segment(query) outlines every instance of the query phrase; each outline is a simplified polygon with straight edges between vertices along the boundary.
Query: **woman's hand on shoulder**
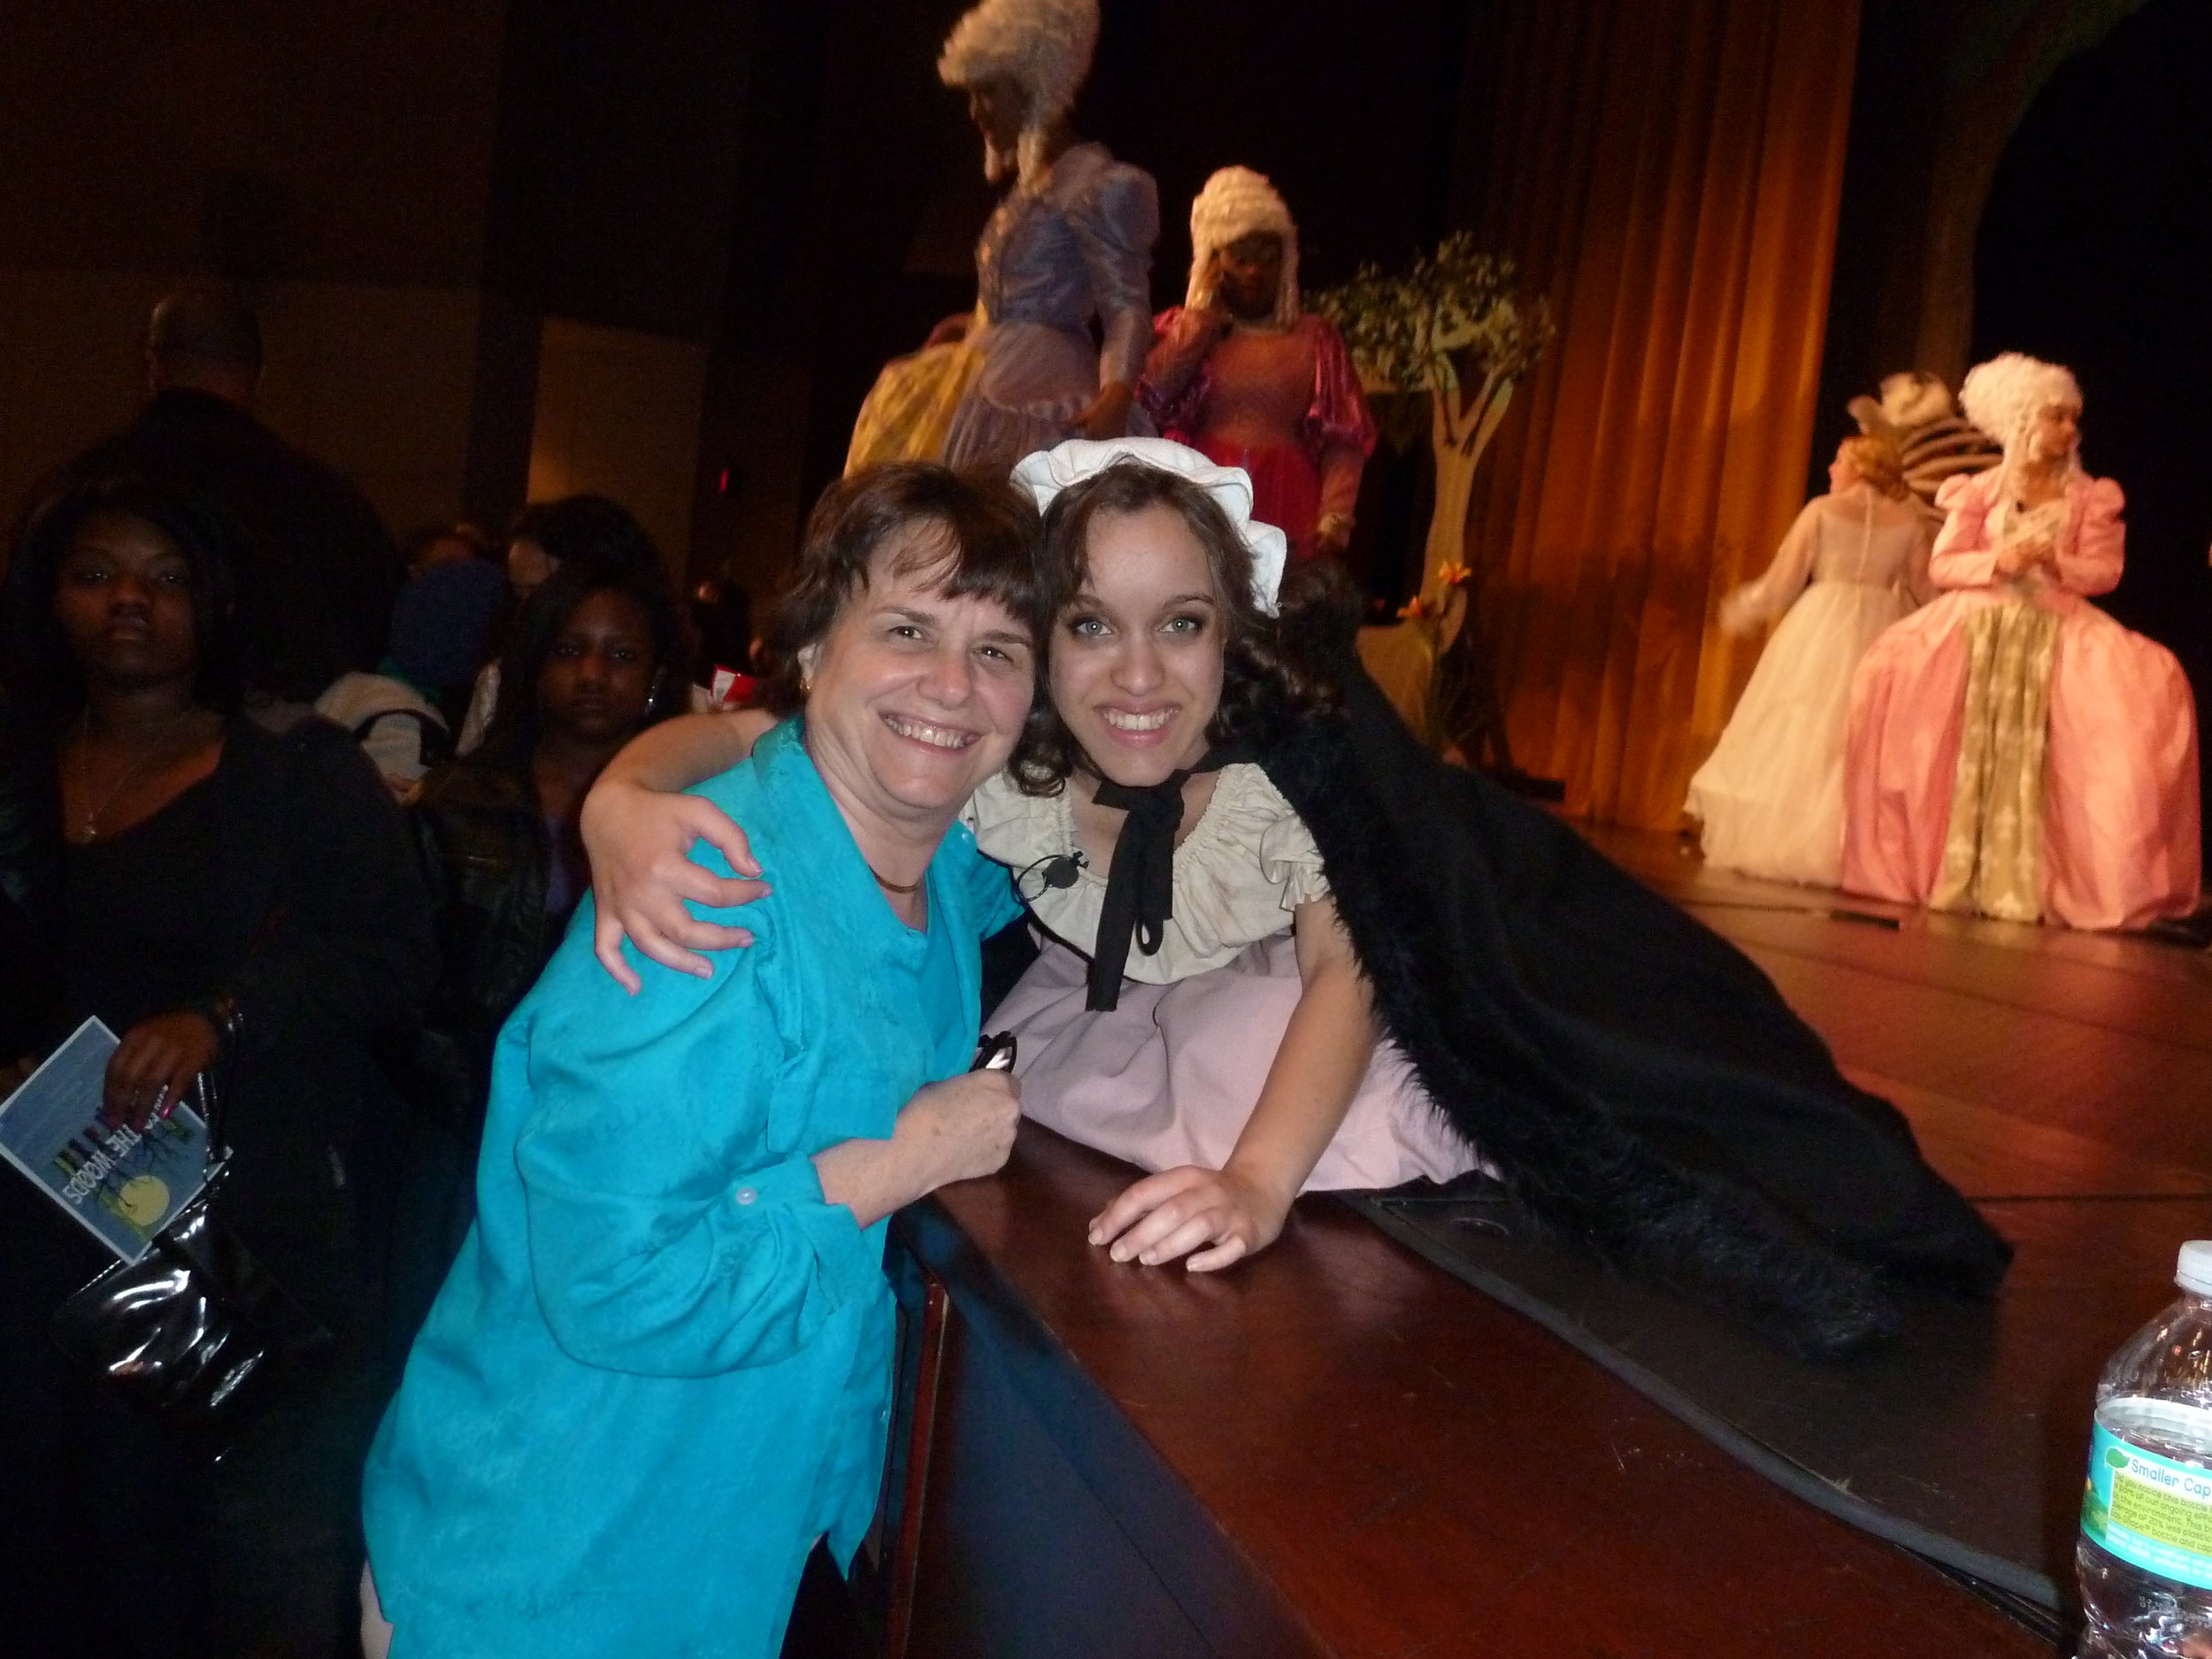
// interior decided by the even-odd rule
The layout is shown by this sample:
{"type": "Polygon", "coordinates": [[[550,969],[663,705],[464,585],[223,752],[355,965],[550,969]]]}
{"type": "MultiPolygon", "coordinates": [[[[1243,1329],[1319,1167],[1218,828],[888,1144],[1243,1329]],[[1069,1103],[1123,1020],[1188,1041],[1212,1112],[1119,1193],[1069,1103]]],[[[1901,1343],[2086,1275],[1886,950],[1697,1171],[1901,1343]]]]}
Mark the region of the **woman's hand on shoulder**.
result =
{"type": "Polygon", "coordinates": [[[620,952],[626,936],[646,956],[671,969],[704,978],[712,971],[701,952],[749,946],[754,941],[749,930],[701,921],[687,908],[687,900],[711,908],[729,908],[757,900],[772,890],[763,880],[744,832],[715,805],[698,796],[664,792],[604,775],[586,796],[580,827],[591,865],[595,907],[594,952],[609,974],[634,995],[642,982],[620,952]],[[690,850],[701,840],[720,849],[736,874],[722,878],[690,859],[690,850]]]}
{"type": "Polygon", "coordinates": [[[193,1010],[180,1010],[150,1018],[129,1028],[110,1058],[105,1071],[104,1111],[110,1121],[142,1130],[150,1116],[165,1115],[189,1092],[194,1079],[214,1064],[221,1049],[220,1034],[205,1017],[193,1010]]]}
{"type": "Polygon", "coordinates": [[[1146,1177],[1129,1187],[1089,1225],[1089,1243],[1108,1248],[1114,1261],[1158,1266],[1188,1256],[1187,1271],[1208,1271],[1224,1268],[1271,1244],[1281,1232],[1289,1209],[1288,1200],[1232,1171],[1186,1165],[1146,1177]]]}

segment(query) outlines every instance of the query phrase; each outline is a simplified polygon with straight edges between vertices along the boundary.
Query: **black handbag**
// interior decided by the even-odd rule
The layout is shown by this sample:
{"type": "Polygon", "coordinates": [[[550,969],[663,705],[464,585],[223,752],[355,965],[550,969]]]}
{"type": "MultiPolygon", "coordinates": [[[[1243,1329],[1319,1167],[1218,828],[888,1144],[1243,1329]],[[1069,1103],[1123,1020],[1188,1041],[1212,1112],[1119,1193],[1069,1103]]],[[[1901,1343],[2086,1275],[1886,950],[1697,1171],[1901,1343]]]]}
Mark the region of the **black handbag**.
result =
{"type": "Polygon", "coordinates": [[[204,1188],[159,1233],[139,1262],[114,1263],[63,1303],[51,1320],[51,1337],[69,1358],[99,1376],[132,1407],[208,1455],[219,1455],[274,1402],[325,1372],[335,1345],[334,1334],[289,1297],[219,1214],[219,1202],[233,1156],[222,1125],[225,1092],[204,1075],[195,1084],[196,1102],[207,1125],[211,1175],[204,1188]]]}

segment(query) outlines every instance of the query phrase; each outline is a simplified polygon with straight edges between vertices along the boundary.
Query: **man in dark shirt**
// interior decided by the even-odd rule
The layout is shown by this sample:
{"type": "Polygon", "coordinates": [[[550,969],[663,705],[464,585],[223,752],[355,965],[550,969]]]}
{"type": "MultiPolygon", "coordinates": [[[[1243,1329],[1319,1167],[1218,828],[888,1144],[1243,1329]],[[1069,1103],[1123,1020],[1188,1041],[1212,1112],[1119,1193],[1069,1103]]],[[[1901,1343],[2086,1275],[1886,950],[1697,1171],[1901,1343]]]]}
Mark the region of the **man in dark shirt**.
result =
{"type": "Polygon", "coordinates": [[[67,464],[34,498],[82,479],[127,472],[186,485],[209,495],[236,523],[236,602],[250,709],[283,725],[284,705],[306,705],[342,672],[374,670],[382,654],[394,598],[404,576],[403,558],[373,507],[341,473],[277,437],[250,412],[263,366],[258,319],[238,299],[217,290],[192,290],[165,297],[152,312],[146,349],[148,403],[130,426],[67,464]]]}

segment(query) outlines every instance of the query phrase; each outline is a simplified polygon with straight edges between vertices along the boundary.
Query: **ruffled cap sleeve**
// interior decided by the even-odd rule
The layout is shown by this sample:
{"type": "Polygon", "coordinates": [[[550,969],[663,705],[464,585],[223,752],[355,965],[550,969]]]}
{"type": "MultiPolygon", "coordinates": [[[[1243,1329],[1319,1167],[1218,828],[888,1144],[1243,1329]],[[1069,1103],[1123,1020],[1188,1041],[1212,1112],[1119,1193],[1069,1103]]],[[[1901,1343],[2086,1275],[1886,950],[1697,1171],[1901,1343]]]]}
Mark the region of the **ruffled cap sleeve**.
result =
{"type": "Polygon", "coordinates": [[[1350,354],[1336,327],[1325,318],[1309,312],[1303,321],[1315,334],[1316,378],[1314,399],[1302,422],[1308,441],[1317,448],[1333,445],[1356,449],[1363,458],[1371,456],[1378,439],[1378,430],[1350,354]]]}

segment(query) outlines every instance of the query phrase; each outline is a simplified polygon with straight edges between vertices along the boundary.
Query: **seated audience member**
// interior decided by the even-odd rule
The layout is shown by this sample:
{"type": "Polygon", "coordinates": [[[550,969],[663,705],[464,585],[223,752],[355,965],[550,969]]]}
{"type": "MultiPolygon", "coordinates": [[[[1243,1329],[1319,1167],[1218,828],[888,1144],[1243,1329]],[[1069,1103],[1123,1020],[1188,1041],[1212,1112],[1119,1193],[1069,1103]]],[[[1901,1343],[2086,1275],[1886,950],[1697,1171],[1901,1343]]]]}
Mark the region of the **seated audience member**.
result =
{"type": "Polygon", "coordinates": [[[8,1010],[17,1072],[93,1014],[123,1038],[104,1072],[108,1112],[142,1123],[211,1071],[227,1082],[234,1162],[219,1209],[287,1294],[338,1337],[330,1370],[248,1428],[215,1467],[64,1358],[47,1334],[54,1311],[110,1258],[14,1171],[0,1179],[0,1628],[11,1655],[326,1655],[351,1575],[358,1468],[376,1411],[356,1149],[391,1133],[368,1048],[372,1033],[409,1010],[430,979],[427,910],[395,806],[344,734],[311,719],[278,736],[242,718],[222,519],[203,504],[157,485],[119,483],[74,488],[33,515],[8,574],[4,673],[13,707],[10,774],[0,790],[0,883],[18,921],[0,928],[0,947],[24,956],[0,972],[35,1000],[8,1010]],[[89,1563],[121,1577],[97,1594],[78,1593],[89,1563]]]}
{"type": "Polygon", "coordinates": [[[403,558],[373,506],[339,472],[275,436],[252,412],[264,362],[259,319],[243,302],[224,290],[196,289],[169,296],[152,312],[145,353],[147,404],[131,426],[67,465],[33,497],[42,500],[73,483],[127,474],[152,478],[208,498],[233,520],[238,635],[248,705],[265,722],[281,728],[344,672],[373,670],[384,649],[386,627],[403,573],[403,558]]]}
{"type": "Polygon", "coordinates": [[[398,798],[406,799],[428,770],[452,753],[453,711],[461,704],[504,602],[505,586],[495,568],[484,560],[434,563],[409,580],[394,607],[388,650],[375,673],[344,674],[317,699],[315,711],[353,733],[398,798]]]}
{"type": "Polygon", "coordinates": [[[495,563],[495,550],[489,538],[476,526],[466,521],[447,526],[434,525],[419,528],[407,538],[405,549],[408,572],[413,577],[437,565],[470,560],[495,563]]]}
{"type": "Polygon", "coordinates": [[[812,515],[796,587],[779,614],[777,703],[798,714],[703,793],[756,826],[776,884],[739,914],[757,944],[704,979],[645,964],[642,994],[627,995],[594,962],[590,927],[576,926],[499,1036],[477,1189],[480,1213],[416,1344],[367,1467],[365,1504],[372,1577],[363,1581],[365,1647],[417,1654],[773,1655],[816,1540],[849,1559],[872,1519],[881,1482],[895,1318],[882,1256],[889,1213],[945,1183],[995,1171],[1009,1152],[1018,1113],[1010,1079],[967,1070],[978,1035],[979,939],[1015,915],[1010,884],[954,823],[972,791],[1006,763],[1029,717],[1043,611],[1033,572],[1036,512],[1011,488],[912,465],[879,469],[833,486],[812,515]]]}
{"type": "MultiPolygon", "coordinates": [[[[506,568],[515,615],[535,588],[569,562],[581,560],[615,570],[665,572],[659,549],[634,516],[618,503],[601,495],[581,494],[550,502],[531,503],[518,514],[508,534],[506,568]]],[[[497,701],[501,665],[496,654],[479,672],[461,728],[457,752],[468,755],[481,742],[497,701]]]]}
{"type": "Polygon", "coordinates": [[[396,1327],[411,1338],[474,1215],[473,1177],[496,1036],[552,954],[589,879],[576,823],[583,795],[606,760],[641,728],[682,706],[684,650],[672,596],[657,571],[600,570],[573,562],[534,591],[520,614],[503,663],[502,699],[483,746],[432,774],[410,815],[430,890],[442,967],[411,1068],[415,1102],[401,1214],[396,1225],[393,1300],[396,1327]]]}

